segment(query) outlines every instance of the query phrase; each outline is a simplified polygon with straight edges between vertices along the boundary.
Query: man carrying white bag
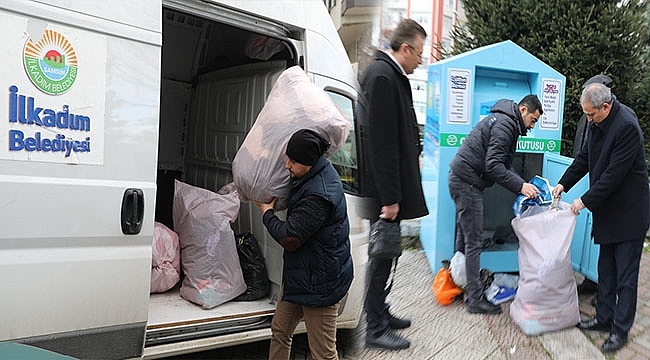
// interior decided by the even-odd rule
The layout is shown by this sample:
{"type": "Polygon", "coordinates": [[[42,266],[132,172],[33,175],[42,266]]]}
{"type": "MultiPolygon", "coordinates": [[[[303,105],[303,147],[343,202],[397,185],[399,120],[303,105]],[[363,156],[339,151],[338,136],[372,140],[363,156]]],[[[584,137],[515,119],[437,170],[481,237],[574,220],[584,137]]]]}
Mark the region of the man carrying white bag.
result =
{"type": "Polygon", "coordinates": [[[274,210],[286,209],[289,191],[289,178],[285,169],[287,158],[285,151],[288,141],[292,134],[301,129],[310,129],[322,136],[331,144],[324,156],[328,158],[342,147],[350,133],[350,123],[323,90],[314,84],[304,70],[298,66],[293,66],[282,73],[272,88],[263,107],[232,162],[233,179],[241,201],[252,201],[267,202],[274,197],[278,199],[274,210]]]}
{"type": "Polygon", "coordinates": [[[520,277],[515,298],[510,307],[510,316],[526,335],[537,335],[545,332],[558,330],[574,326],[580,322],[577,287],[572,267],[570,248],[576,222],[576,215],[572,212],[568,203],[560,201],[558,205],[542,206],[537,205],[529,207],[522,214],[515,217],[511,223],[513,229],[519,240],[518,260],[520,277]]]}

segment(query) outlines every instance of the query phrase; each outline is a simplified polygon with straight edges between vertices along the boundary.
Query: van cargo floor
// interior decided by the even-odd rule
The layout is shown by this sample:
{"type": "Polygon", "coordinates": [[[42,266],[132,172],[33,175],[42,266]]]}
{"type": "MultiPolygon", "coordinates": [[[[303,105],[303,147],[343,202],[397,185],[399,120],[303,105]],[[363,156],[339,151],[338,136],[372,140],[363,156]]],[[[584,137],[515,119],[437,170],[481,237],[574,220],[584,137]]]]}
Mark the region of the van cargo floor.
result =
{"type": "Polygon", "coordinates": [[[276,304],[267,297],[253,301],[230,301],[209,310],[205,310],[200,306],[186,300],[181,297],[179,287],[175,288],[167,292],[160,294],[151,294],[150,298],[147,330],[163,327],[227,320],[267,314],[272,315],[275,309],[276,304]]]}

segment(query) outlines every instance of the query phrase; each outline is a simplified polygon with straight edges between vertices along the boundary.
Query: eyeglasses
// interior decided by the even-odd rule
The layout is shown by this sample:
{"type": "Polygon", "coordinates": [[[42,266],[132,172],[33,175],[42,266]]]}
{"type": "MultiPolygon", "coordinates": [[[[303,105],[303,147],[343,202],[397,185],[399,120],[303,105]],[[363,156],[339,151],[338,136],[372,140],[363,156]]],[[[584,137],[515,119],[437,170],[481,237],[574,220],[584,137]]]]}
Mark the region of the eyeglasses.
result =
{"type": "Polygon", "coordinates": [[[418,51],[417,53],[415,47],[410,44],[406,43],[405,43],[411,50],[413,52],[421,59],[422,59],[422,52],[418,53],[418,51]]]}

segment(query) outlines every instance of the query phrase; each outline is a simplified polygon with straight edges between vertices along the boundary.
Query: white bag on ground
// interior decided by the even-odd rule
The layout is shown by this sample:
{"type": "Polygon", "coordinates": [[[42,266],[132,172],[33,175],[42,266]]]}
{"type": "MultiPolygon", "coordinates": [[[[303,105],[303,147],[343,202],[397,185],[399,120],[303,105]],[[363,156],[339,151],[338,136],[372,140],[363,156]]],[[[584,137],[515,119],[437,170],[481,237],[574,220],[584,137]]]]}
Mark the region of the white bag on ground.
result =
{"type": "Polygon", "coordinates": [[[176,285],[180,279],[180,248],[178,235],[162,223],[154,222],[152,250],[151,286],[150,293],[159,293],[167,291],[176,285]]]}
{"type": "Polygon", "coordinates": [[[232,162],[232,173],[241,201],[255,200],[265,202],[274,197],[279,198],[274,209],[281,210],[286,208],[289,191],[289,177],[285,165],[287,158],[285,154],[287,142],[293,133],[304,128],[314,130],[332,144],[324,156],[328,157],[335,153],[345,142],[350,131],[350,124],[331,99],[323,90],[314,84],[306,73],[297,65],[284,71],[274,85],[262,109],[232,162]]]}
{"type": "Polygon", "coordinates": [[[576,216],[571,212],[569,203],[561,202],[557,209],[548,210],[548,206],[532,206],[519,217],[514,218],[511,223],[519,241],[518,259],[520,276],[517,293],[510,307],[510,316],[526,335],[537,335],[545,332],[558,330],[574,326],[580,321],[577,288],[571,264],[570,247],[576,223],[576,216]]]}
{"type": "Polygon", "coordinates": [[[173,210],[174,227],[179,236],[181,249],[181,260],[184,276],[180,291],[184,299],[200,305],[205,309],[209,309],[233,299],[246,291],[247,287],[244,280],[236,247],[234,233],[230,225],[236,218],[239,212],[240,202],[234,184],[231,183],[221,188],[218,193],[184,183],[176,180],[175,187],[173,210]]]}
{"type": "Polygon", "coordinates": [[[451,259],[450,264],[451,277],[452,277],[453,282],[460,288],[464,290],[467,284],[466,273],[465,257],[463,253],[457,250],[451,259]]]}

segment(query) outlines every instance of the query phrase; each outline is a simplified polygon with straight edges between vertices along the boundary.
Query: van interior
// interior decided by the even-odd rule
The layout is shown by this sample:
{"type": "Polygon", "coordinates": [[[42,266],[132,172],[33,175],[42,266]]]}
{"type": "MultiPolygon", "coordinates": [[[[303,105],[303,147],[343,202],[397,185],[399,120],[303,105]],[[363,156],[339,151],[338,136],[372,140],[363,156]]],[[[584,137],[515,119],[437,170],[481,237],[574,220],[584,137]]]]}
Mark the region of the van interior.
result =
{"type": "MultiPolygon", "coordinates": [[[[174,230],[172,211],[175,179],[215,192],[232,181],[231,164],[248,131],[253,124],[275,81],[283,70],[300,63],[291,41],[249,31],[232,25],[168,8],[163,8],[163,33],[157,185],[155,220],[174,230]]],[[[232,301],[208,310],[182,299],[180,293],[180,282],[172,289],[162,294],[151,294],[145,347],[265,327],[269,327],[280,289],[282,249],[271,238],[266,238],[259,210],[249,203],[241,203],[240,213],[232,227],[236,235],[251,232],[256,238],[264,255],[271,284],[270,296],[254,301],[238,302],[232,301]]]]}

